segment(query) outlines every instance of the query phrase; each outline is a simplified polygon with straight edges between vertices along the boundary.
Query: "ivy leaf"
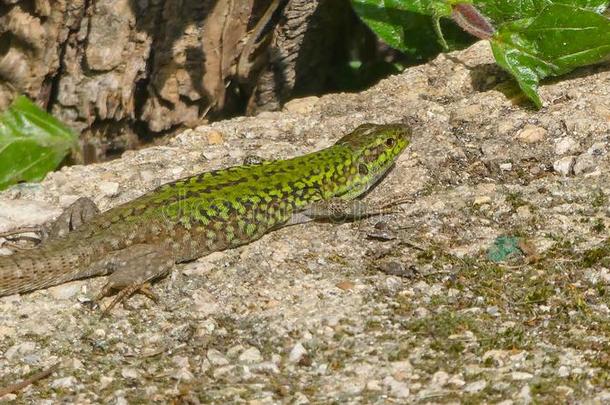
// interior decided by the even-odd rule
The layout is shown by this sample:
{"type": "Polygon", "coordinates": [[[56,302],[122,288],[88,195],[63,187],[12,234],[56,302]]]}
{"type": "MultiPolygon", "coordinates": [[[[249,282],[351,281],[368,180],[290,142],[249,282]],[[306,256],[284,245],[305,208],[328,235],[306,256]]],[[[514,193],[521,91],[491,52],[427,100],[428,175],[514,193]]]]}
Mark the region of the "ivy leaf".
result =
{"type": "Polygon", "coordinates": [[[563,4],[552,4],[543,9],[536,17],[526,18],[503,24],[491,40],[492,50],[497,63],[513,75],[521,88],[537,107],[542,107],[542,102],[537,92],[538,82],[545,77],[564,74],[578,67],[605,61],[610,55],[610,20],[594,11],[563,4]]]}
{"type": "MultiPolygon", "coordinates": [[[[451,15],[451,7],[445,0],[352,0],[352,6],[359,17],[385,42],[392,47],[405,53],[417,60],[423,60],[439,53],[443,48],[433,23],[435,18],[451,15]]],[[[445,20],[442,27],[445,39],[451,49],[457,49],[472,43],[472,39],[470,38],[449,20],[445,20]]]]}
{"type": "Polygon", "coordinates": [[[12,184],[24,181],[39,181],[50,171],[54,171],[71,150],[75,150],[77,146],[77,135],[60,121],[44,111],[24,96],[19,96],[4,113],[0,114],[0,190],[12,184]]]}

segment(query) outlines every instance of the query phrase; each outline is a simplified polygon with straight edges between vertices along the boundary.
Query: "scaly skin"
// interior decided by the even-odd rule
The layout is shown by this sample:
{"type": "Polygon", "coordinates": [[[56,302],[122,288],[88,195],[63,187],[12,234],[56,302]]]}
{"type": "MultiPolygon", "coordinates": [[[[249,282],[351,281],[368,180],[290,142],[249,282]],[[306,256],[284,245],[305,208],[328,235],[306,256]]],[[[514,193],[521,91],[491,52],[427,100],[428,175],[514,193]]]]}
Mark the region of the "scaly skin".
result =
{"type": "MultiPolygon", "coordinates": [[[[108,288],[125,288],[133,283],[141,284],[162,274],[174,263],[191,260],[213,252],[238,246],[256,240],[271,230],[303,219],[295,220],[297,213],[311,218],[325,216],[325,208],[341,201],[348,201],[360,196],[379,180],[409,143],[410,129],[403,125],[384,125],[364,124],[328,148],[296,158],[234,167],[203,173],[166,184],[132,201],[106,211],[65,236],[49,240],[39,248],[0,258],[0,296],[31,291],[81,278],[126,271],[123,275],[117,275],[108,288]]],[[[353,216],[372,215],[366,212],[352,212],[353,216]]]]}

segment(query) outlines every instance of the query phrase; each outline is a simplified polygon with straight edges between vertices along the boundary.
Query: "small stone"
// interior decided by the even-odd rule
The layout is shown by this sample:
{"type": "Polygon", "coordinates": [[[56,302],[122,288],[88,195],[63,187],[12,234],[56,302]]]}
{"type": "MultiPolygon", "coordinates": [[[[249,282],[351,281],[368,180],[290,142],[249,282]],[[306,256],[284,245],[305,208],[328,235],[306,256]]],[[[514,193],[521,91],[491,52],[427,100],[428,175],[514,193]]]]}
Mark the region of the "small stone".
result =
{"type": "Polygon", "coordinates": [[[382,389],[381,384],[379,380],[371,380],[366,383],[366,390],[371,391],[381,391],[382,389]]]}
{"type": "Polygon", "coordinates": [[[528,404],[532,402],[531,392],[529,387],[530,386],[526,384],[520,391],[519,396],[520,397],[524,404],[528,404]]]}
{"type": "Polygon", "coordinates": [[[184,356],[175,356],[172,358],[172,362],[178,367],[188,369],[190,366],[188,357],[184,356]]]}
{"type": "Polygon", "coordinates": [[[119,183],[115,182],[102,181],[98,183],[98,187],[103,195],[109,197],[117,196],[119,188],[119,183]]]}
{"type": "Polygon", "coordinates": [[[207,352],[207,357],[211,364],[215,366],[225,366],[229,364],[229,362],[225,356],[219,351],[215,349],[209,349],[207,352]]]}
{"type": "Polygon", "coordinates": [[[49,288],[48,291],[51,296],[56,299],[61,300],[66,300],[71,298],[75,295],[80,292],[83,282],[81,281],[74,281],[49,288]]]}
{"type": "Polygon", "coordinates": [[[301,343],[299,342],[292,348],[289,354],[288,358],[289,362],[294,363],[299,363],[303,358],[303,357],[307,355],[307,351],[301,343]]]}
{"type": "Polygon", "coordinates": [[[539,142],[544,139],[547,133],[547,130],[541,127],[530,125],[526,125],[517,135],[518,140],[524,143],[531,144],[539,142]]]}
{"type": "Polygon", "coordinates": [[[176,371],[172,374],[172,378],[179,381],[191,381],[194,377],[194,375],[188,370],[184,368],[183,368],[176,371]]]}
{"type": "Polygon", "coordinates": [[[30,341],[26,341],[12,346],[3,354],[6,359],[12,360],[16,355],[23,356],[31,353],[35,350],[36,346],[35,342],[30,341]]]}
{"type": "Polygon", "coordinates": [[[385,281],[385,290],[391,294],[395,294],[402,289],[402,282],[397,277],[393,277],[389,276],[385,281]]]}
{"type": "Polygon", "coordinates": [[[261,363],[250,365],[250,369],[253,373],[274,374],[279,374],[280,370],[276,364],[272,362],[259,362],[261,363]]]}
{"type": "Polygon", "coordinates": [[[474,205],[482,205],[491,203],[492,199],[490,196],[476,196],[474,200],[474,205]]]}
{"type": "Polygon", "coordinates": [[[587,154],[588,154],[592,156],[597,157],[603,156],[606,152],[606,143],[604,142],[596,142],[587,150],[587,154]]]}
{"type": "Polygon", "coordinates": [[[574,164],[573,169],[575,175],[578,175],[593,172],[597,167],[597,158],[587,153],[586,153],[577,157],[574,164]]]}
{"type": "Polygon", "coordinates": [[[306,114],[312,111],[319,101],[319,97],[313,96],[305,97],[291,100],[286,103],[283,108],[286,111],[298,114],[306,114]]]}
{"type": "Polygon", "coordinates": [[[533,375],[529,373],[525,372],[512,372],[511,375],[512,379],[518,381],[523,380],[527,380],[533,378],[533,375]]]}
{"type": "Polygon", "coordinates": [[[55,389],[59,388],[68,389],[69,389],[75,386],[77,381],[75,377],[73,376],[69,376],[65,377],[56,379],[51,382],[51,387],[55,389]]]}
{"type": "Polygon", "coordinates": [[[347,281],[343,281],[336,284],[336,287],[344,291],[353,289],[355,286],[355,284],[353,282],[349,281],[345,280],[347,281]]]}
{"type": "Polygon", "coordinates": [[[101,376],[100,378],[100,382],[99,389],[102,390],[108,387],[114,380],[114,378],[106,376],[101,376]]]}
{"type": "Polygon", "coordinates": [[[128,403],[124,396],[122,391],[116,398],[114,402],[115,405],[128,405],[128,403]]]}
{"type": "Polygon", "coordinates": [[[384,378],[383,383],[390,388],[390,394],[398,398],[405,398],[410,395],[410,391],[406,383],[397,381],[397,380],[390,376],[384,378]]]}
{"type": "Polygon", "coordinates": [[[259,350],[255,347],[251,347],[242,352],[238,359],[240,362],[245,363],[257,363],[262,362],[263,358],[259,350]]]}
{"type": "Polygon", "coordinates": [[[458,375],[451,377],[448,382],[448,384],[453,385],[459,388],[464,386],[465,385],[465,381],[458,375]]]}
{"type": "Polygon", "coordinates": [[[138,371],[137,370],[133,368],[126,367],[121,370],[121,374],[123,378],[130,379],[137,379],[139,375],[138,371]]]}
{"type": "Polygon", "coordinates": [[[553,169],[557,172],[566,176],[572,173],[575,161],[575,156],[567,156],[556,160],[553,164],[553,169]]]}
{"type": "Polygon", "coordinates": [[[487,384],[488,383],[484,380],[479,380],[468,384],[464,387],[464,391],[468,393],[476,393],[481,391],[486,388],[487,384]]]}
{"type": "Polygon", "coordinates": [[[512,169],[512,163],[503,163],[499,165],[499,168],[503,171],[511,171],[512,169]]]}
{"type": "Polygon", "coordinates": [[[577,153],[580,149],[578,144],[573,138],[569,137],[565,137],[558,139],[555,145],[555,155],[563,155],[567,153],[577,153]]]}
{"type": "Polygon", "coordinates": [[[208,144],[212,145],[216,145],[221,144],[224,142],[223,136],[221,132],[214,130],[209,131],[206,136],[208,144]]]}
{"type": "Polygon", "coordinates": [[[448,383],[449,379],[449,374],[442,370],[435,373],[434,373],[431,379],[431,383],[437,388],[438,388],[442,387],[448,383]]]}
{"type": "Polygon", "coordinates": [[[560,377],[564,378],[569,376],[570,374],[570,373],[569,369],[565,366],[560,366],[557,371],[557,375],[560,377]]]}
{"type": "Polygon", "coordinates": [[[430,314],[428,310],[426,308],[422,307],[419,307],[415,309],[414,314],[417,318],[421,319],[422,318],[426,318],[430,314]]]}
{"type": "Polygon", "coordinates": [[[486,312],[490,315],[496,317],[500,316],[499,308],[496,306],[489,306],[491,307],[487,307],[486,312]]]}
{"type": "Polygon", "coordinates": [[[296,392],[298,393],[295,393],[292,399],[291,404],[296,405],[305,405],[310,403],[308,397],[304,394],[300,392],[296,392]]]}
{"type": "Polygon", "coordinates": [[[519,206],[516,210],[517,216],[521,219],[526,220],[530,218],[531,216],[531,212],[528,206],[526,205],[521,205],[523,206],[519,206]]]}
{"type": "Polygon", "coordinates": [[[100,328],[101,329],[98,329],[94,330],[93,335],[94,336],[97,338],[105,338],[106,334],[106,332],[105,330],[100,328]]]}

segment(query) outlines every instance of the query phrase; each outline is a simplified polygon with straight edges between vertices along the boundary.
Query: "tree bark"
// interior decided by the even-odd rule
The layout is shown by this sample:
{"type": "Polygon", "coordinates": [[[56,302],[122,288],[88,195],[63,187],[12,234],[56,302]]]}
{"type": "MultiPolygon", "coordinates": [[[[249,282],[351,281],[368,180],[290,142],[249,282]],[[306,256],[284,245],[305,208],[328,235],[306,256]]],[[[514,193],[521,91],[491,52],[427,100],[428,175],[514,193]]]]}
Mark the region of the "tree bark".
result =
{"type": "Polygon", "coordinates": [[[203,120],[217,119],[245,112],[252,114],[262,110],[275,110],[296,94],[316,93],[322,90],[329,69],[338,56],[346,54],[342,45],[344,28],[352,22],[348,0],[151,0],[0,0],[0,109],[5,109],[18,94],[25,94],[80,132],[87,161],[99,160],[133,147],[155,135],[195,125],[203,120]],[[237,74],[237,61],[247,69],[237,74]]]}

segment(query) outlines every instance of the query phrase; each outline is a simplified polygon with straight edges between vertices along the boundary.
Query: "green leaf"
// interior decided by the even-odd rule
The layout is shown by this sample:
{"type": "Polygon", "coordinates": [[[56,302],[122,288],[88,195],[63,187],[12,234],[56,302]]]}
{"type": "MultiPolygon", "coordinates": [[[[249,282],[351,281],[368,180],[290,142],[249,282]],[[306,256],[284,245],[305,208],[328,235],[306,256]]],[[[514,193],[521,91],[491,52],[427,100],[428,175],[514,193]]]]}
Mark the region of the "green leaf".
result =
{"type": "Polygon", "coordinates": [[[546,77],[567,73],[577,67],[600,62],[608,58],[610,51],[610,21],[605,17],[589,10],[562,4],[551,4],[535,17],[522,19],[502,25],[491,40],[493,53],[497,63],[512,74],[525,94],[540,108],[542,103],[536,91],[540,80],[546,77]]]}
{"type": "MultiPolygon", "coordinates": [[[[433,25],[433,17],[446,16],[450,14],[451,10],[450,6],[443,0],[352,0],[353,8],[361,19],[385,42],[392,47],[401,51],[411,56],[415,59],[422,60],[438,53],[443,49],[433,25]]],[[[450,21],[444,20],[443,25],[444,36],[451,49],[462,47],[473,41],[450,21]]]]}
{"type": "Polygon", "coordinates": [[[20,95],[4,113],[0,114],[0,189],[3,189],[14,183],[25,181],[39,181],[50,171],[54,170],[58,166],[71,150],[77,147],[77,135],[61,122],[38,107],[26,97],[20,95]]]}

